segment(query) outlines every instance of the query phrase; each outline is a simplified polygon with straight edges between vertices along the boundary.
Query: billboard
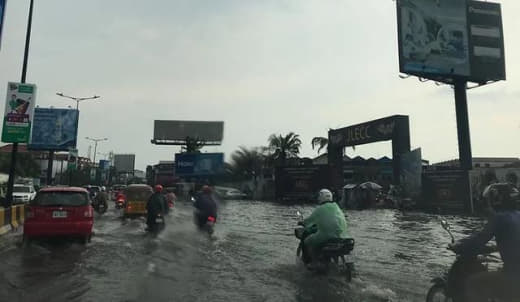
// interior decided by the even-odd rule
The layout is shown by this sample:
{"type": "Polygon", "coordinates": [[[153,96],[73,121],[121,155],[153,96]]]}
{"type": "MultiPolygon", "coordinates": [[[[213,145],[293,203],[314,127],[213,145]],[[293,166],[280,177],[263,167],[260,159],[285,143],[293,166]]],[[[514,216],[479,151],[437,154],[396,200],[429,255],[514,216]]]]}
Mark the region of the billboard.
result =
{"type": "Polygon", "coordinates": [[[46,150],[67,151],[76,148],[77,136],[77,125],[79,112],[77,110],[69,109],[41,108],[36,108],[34,114],[32,133],[29,149],[36,150],[46,150]]]}
{"type": "Polygon", "coordinates": [[[500,4],[480,1],[455,0],[447,1],[417,0],[398,0],[397,5],[400,72],[443,82],[453,83],[456,78],[479,83],[497,80],[505,80],[505,63],[501,8],[500,4]]]}
{"type": "Polygon", "coordinates": [[[469,43],[467,29],[466,0],[437,1],[427,0],[397,0],[397,6],[400,66],[400,72],[419,76],[444,77],[450,76],[463,77],[468,77],[470,74],[469,43]]]}
{"type": "Polygon", "coordinates": [[[468,18],[469,36],[470,40],[471,76],[473,82],[483,83],[493,80],[506,80],[505,67],[505,60],[504,43],[501,8],[500,4],[496,3],[477,1],[469,1],[467,14],[468,18]]]}
{"type": "Polygon", "coordinates": [[[36,85],[32,84],[25,84],[9,82],[8,84],[5,110],[2,133],[2,142],[11,143],[29,143],[31,127],[35,105],[36,85]]]}
{"type": "Polygon", "coordinates": [[[175,171],[176,175],[181,176],[207,176],[216,175],[222,173],[224,168],[224,153],[184,153],[180,154],[175,154],[175,171]]]}
{"type": "Polygon", "coordinates": [[[311,165],[307,166],[302,166],[280,167],[276,168],[275,175],[275,181],[276,197],[281,199],[296,200],[307,200],[307,201],[315,199],[315,195],[320,189],[329,187],[331,183],[331,167],[327,165],[311,165]]]}
{"type": "Polygon", "coordinates": [[[187,137],[194,138],[203,141],[208,145],[218,145],[223,141],[224,122],[218,121],[185,121],[163,120],[154,120],[154,135],[152,143],[157,144],[183,144],[187,137]]]}
{"type": "Polygon", "coordinates": [[[1,48],[1,44],[3,28],[5,13],[6,4],[7,0],[0,0],[0,46],[1,48]]]}
{"type": "Polygon", "coordinates": [[[129,173],[133,173],[135,168],[135,154],[115,154],[114,157],[114,166],[117,172],[120,173],[124,172],[129,173]]]}

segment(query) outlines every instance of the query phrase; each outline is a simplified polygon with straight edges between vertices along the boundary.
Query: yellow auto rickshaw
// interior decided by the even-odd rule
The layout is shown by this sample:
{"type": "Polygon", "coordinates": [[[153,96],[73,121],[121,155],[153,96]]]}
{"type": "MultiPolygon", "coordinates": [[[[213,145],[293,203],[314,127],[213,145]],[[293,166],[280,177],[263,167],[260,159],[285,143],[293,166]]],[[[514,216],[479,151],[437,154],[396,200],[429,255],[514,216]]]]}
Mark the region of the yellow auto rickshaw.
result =
{"type": "Polygon", "coordinates": [[[123,216],[126,217],[135,216],[146,215],[147,211],[146,207],[148,200],[153,193],[152,187],[144,184],[133,184],[128,186],[124,189],[125,203],[124,211],[123,216]]]}

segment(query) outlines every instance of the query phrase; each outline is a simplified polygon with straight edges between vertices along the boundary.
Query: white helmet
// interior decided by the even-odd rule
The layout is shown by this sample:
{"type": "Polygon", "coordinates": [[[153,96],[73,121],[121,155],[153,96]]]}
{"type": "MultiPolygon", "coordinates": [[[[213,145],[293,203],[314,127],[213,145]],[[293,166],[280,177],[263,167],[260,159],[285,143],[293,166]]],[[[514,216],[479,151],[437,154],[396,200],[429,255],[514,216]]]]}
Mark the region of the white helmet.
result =
{"type": "Polygon", "coordinates": [[[331,191],[327,189],[323,189],[319,191],[318,202],[321,204],[328,202],[332,202],[333,200],[333,195],[331,191]]]}

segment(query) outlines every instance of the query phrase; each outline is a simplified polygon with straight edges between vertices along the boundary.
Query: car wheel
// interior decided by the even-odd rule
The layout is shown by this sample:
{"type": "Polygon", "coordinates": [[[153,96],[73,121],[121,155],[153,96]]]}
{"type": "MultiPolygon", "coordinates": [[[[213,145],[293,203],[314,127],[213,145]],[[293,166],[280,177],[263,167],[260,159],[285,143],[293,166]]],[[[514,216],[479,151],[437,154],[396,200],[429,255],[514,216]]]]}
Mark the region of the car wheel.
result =
{"type": "Polygon", "coordinates": [[[82,244],[86,244],[85,245],[91,241],[91,235],[86,235],[82,238],[81,242],[82,240],[82,244]]]}

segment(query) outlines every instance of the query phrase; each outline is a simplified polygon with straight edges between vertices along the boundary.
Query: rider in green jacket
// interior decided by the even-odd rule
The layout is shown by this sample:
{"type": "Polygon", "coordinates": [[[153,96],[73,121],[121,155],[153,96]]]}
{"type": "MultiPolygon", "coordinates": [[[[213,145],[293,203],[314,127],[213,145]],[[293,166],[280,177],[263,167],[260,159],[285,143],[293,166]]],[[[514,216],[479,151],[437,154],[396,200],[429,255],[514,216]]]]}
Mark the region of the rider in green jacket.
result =
{"type": "Polygon", "coordinates": [[[307,219],[306,218],[303,222],[305,229],[305,233],[309,234],[304,241],[305,250],[310,259],[314,259],[321,246],[331,239],[344,239],[349,238],[347,231],[347,223],[344,214],[337,204],[333,200],[333,196],[330,190],[326,189],[322,189],[319,193],[318,200],[320,204],[307,219]]]}

